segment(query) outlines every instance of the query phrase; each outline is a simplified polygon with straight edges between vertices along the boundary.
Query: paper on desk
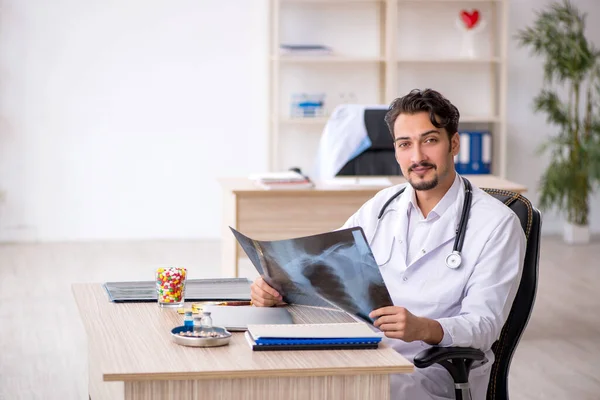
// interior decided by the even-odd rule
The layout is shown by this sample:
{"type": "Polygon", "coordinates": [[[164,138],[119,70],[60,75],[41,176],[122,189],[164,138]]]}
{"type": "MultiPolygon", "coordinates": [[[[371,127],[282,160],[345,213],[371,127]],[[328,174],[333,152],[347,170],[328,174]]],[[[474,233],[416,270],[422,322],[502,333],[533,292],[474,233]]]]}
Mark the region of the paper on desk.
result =
{"type": "Polygon", "coordinates": [[[305,177],[298,173],[294,171],[282,171],[280,172],[272,172],[257,174],[252,174],[248,176],[249,179],[255,181],[263,181],[267,182],[276,181],[302,181],[306,179],[305,177]]]}
{"type": "Polygon", "coordinates": [[[387,187],[393,185],[389,178],[383,177],[337,177],[332,179],[327,180],[324,182],[326,185],[337,186],[378,186],[387,187]]]}

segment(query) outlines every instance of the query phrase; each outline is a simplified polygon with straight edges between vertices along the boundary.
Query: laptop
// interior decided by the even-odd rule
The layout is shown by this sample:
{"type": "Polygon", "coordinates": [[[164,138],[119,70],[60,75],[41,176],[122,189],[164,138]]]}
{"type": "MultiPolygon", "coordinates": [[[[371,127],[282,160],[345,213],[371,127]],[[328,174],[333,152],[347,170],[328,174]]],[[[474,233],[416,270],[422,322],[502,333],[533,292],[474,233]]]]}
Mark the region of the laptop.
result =
{"type": "Polygon", "coordinates": [[[246,331],[249,325],[288,324],[294,323],[291,315],[287,309],[282,307],[267,307],[245,306],[231,306],[205,305],[201,309],[211,312],[211,317],[213,322],[213,326],[223,327],[230,331],[246,331]]]}

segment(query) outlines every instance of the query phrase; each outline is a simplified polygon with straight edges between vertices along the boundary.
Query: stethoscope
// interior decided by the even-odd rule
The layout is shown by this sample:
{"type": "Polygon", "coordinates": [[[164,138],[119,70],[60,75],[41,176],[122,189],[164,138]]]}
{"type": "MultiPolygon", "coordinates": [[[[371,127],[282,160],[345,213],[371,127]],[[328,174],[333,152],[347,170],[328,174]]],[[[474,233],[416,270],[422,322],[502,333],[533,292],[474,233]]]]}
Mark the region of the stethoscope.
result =
{"type": "MultiPolygon", "coordinates": [[[[458,227],[456,231],[456,236],[452,252],[446,257],[446,263],[447,267],[454,269],[458,268],[462,263],[462,259],[461,255],[467,223],[471,206],[472,196],[472,188],[471,184],[467,179],[463,177],[465,189],[465,196],[462,209],[461,216],[458,227]]],[[[405,191],[405,187],[403,187],[385,202],[378,215],[378,219],[375,231],[376,232],[380,222],[383,217],[388,206],[405,191]]]]}

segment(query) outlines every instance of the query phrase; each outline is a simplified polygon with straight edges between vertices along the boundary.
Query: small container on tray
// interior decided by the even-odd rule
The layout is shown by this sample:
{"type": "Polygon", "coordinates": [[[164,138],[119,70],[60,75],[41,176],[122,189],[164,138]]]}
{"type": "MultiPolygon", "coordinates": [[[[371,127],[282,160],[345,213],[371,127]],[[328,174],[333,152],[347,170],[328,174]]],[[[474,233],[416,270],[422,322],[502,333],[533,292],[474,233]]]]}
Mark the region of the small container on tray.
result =
{"type": "Polygon", "coordinates": [[[193,327],[179,326],[171,329],[171,334],[174,342],[180,345],[194,347],[215,347],[228,345],[230,341],[232,334],[224,328],[220,327],[213,327],[207,332],[203,330],[198,334],[201,336],[193,336],[195,334],[193,327]]]}

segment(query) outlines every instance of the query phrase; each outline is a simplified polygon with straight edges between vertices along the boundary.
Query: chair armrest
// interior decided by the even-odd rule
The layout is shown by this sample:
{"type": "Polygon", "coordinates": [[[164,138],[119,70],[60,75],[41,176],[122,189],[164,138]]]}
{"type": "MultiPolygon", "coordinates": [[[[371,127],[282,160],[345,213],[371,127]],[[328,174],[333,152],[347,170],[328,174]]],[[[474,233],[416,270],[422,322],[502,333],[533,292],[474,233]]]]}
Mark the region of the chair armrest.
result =
{"type": "Polygon", "coordinates": [[[485,357],[484,353],[479,349],[463,347],[443,347],[435,346],[418,353],[414,358],[414,365],[418,368],[425,368],[435,363],[438,363],[444,361],[458,359],[464,360],[479,361],[484,359],[485,357]]]}
{"type": "Polygon", "coordinates": [[[468,380],[470,370],[474,361],[479,361],[485,359],[485,354],[479,349],[463,347],[445,347],[435,346],[418,353],[414,358],[414,365],[418,368],[425,368],[437,363],[446,369],[451,375],[455,385],[455,399],[460,400],[471,399],[468,380]]]}

